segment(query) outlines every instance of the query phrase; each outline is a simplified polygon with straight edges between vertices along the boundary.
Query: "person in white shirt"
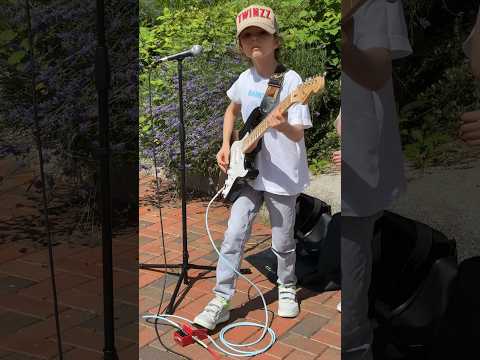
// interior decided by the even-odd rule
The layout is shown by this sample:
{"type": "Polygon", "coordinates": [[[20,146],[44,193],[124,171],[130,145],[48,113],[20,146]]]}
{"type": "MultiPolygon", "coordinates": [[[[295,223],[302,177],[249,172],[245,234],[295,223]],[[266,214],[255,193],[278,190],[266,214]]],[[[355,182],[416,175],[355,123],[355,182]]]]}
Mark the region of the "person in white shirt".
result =
{"type": "MultiPolygon", "coordinates": [[[[308,167],[304,139],[304,130],[312,126],[308,106],[299,103],[289,108],[286,116],[275,109],[266,117],[270,127],[263,136],[261,150],[256,154],[255,165],[259,172],[257,178],[241,188],[240,194],[233,204],[228,225],[220,251],[222,255],[217,265],[214,297],[200,314],[195,317],[194,324],[213,330],[218,324],[229,320],[230,314],[230,301],[234,294],[237,276],[228,265],[226,261],[238,270],[241,262],[246,241],[250,235],[252,223],[264,201],[269,211],[272,228],[272,249],[277,258],[278,292],[278,315],[284,317],[296,317],[300,311],[296,296],[295,256],[296,243],[293,234],[296,212],[295,208],[297,196],[309,185],[308,167]]],[[[280,45],[278,34],[278,26],[272,9],[264,6],[252,5],[240,12],[237,17],[237,39],[242,53],[251,61],[252,67],[243,72],[227,92],[231,102],[225,113],[223,128],[223,144],[217,155],[218,166],[224,171],[228,170],[230,151],[230,142],[236,118],[239,114],[245,122],[253,110],[261,104],[269,79],[277,68],[278,62],[276,52],[280,45]]],[[[290,70],[285,73],[282,88],[278,98],[280,102],[303,82],[295,71],[290,70]]]]}
{"type": "MultiPolygon", "coordinates": [[[[480,81],[480,11],[479,9],[476,22],[469,36],[465,42],[463,48],[466,55],[470,60],[470,64],[472,72],[477,80],[480,81]]],[[[476,146],[480,145],[480,110],[477,110],[463,113],[460,117],[461,121],[460,134],[460,138],[469,145],[476,146]]]]}
{"type": "Polygon", "coordinates": [[[372,359],[373,330],[368,314],[368,295],[371,279],[372,257],[372,242],[375,222],[400,194],[404,191],[406,184],[403,166],[403,158],[393,91],[392,74],[392,60],[409,55],[412,51],[408,38],[406,25],[401,1],[369,0],[364,3],[342,27],[342,99],[341,103],[342,133],[342,149],[341,153],[342,169],[342,232],[341,241],[342,295],[341,305],[342,317],[342,359],[372,359]]]}

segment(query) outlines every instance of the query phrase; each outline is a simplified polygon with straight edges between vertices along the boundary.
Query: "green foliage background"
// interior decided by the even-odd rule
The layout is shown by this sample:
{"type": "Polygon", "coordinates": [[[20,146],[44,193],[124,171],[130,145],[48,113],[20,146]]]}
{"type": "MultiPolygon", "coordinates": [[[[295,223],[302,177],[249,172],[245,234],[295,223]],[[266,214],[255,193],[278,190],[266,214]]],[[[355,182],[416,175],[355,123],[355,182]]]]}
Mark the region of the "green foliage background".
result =
{"type": "MultiPolygon", "coordinates": [[[[186,82],[192,78],[207,80],[223,93],[223,102],[219,105],[222,114],[228,104],[228,100],[225,92],[238,75],[250,65],[240,62],[235,45],[235,16],[243,8],[253,3],[271,6],[274,10],[278,19],[283,40],[281,60],[286,66],[298,72],[303,79],[327,72],[327,88],[323,95],[312,99],[310,106],[314,127],[306,132],[306,141],[311,169],[315,172],[320,170],[330,156],[331,151],[339,147],[333,124],[340,106],[340,45],[341,35],[339,23],[340,17],[340,0],[301,0],[259,1],[237,0],[229,1],[203,0],[174,1],[158,0],[140,0],[140,59],[145,67],[141,74],[140,98],[141,110],[141,143],[144,148],[152,147],[148,134],[151,128],[148,110],[147,68],[155,58],[182,51],[197,43],[204,47],[203,55],[193,61],[185,61],[186,82]],[[221,78],[223,85],[219,84],[221,78]]],[[[152,70],[151,78],[154,107],[169,104],[176,104],[176,86],[171,80],[176,74],[176,64],[167,64],[152,70]]],[[[205,174],[210,169],[216,167],[214,155],[218,149],[222,133],[214,135],[205,153],[195,156],[202,159],[201,163],[192,164],[198,171],[205,174]]],[[[187,111],[194,111],[204,119],[212,118],[212,109],[204,102],[203,109],[192,108],[187,98],[187,111]]],[[[165,118],[174,114],[157,114],[153,119],[158,130],[166,126],[165,118]]],[[[198,118],[187,120],[187,132],[193,126],[213,126],[198,118]]],[[[173,170],[176,165],[174,161],[165,167],[173,170]]],[[[161,139],[157,138],[156,144],[161,152],[161,139]]]]}
{"type": "Polygon", "coordinates": [[[405,155],[412,165],[419,168],[458,162],[464,155],[465,151],[471,152],[471,148],[465,149],[458,139],[459,117],[462,112],[478,109],[478,89],[469,67],[468,61],[461,47],[473,27],[479,5],[478,1],[472,0],[457,1],[453,0],[403,0],[410,39],[413,49],[413,54],[407,58],[398,62],[394,73],[400,118],[400,126],[405,155]]]}

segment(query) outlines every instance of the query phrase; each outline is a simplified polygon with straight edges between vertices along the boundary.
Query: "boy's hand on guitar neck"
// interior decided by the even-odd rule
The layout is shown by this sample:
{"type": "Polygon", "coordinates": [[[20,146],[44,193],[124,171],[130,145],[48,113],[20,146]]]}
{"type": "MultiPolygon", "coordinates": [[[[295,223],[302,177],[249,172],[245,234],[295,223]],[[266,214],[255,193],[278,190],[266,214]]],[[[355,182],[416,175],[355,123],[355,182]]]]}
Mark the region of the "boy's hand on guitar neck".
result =
{"type": "Polygon", "coordinates": [[[288,128],[289,124],[287,119],[281,112],[278,108],[275,108],[271,113],[267,115],[267,119],[268,127],[275,129],[281,132],[285,132],[288,128]]]}
{"type": "MultiPolygon", "coordinates": [[[[269,128],[272,128],[284,133],[288,131],[290,126],[286,117],[281,113],[279,109],[274,109],[272,112],[267,115],[267,123],[269,128]]],[[[256,140],[251,146],[249,146],[245,153],[249,153],[253,151],[256,147],[260,139],[256,140]]]]}
{"type": "Polygon", "coordinates": [[[281,111],[276,107],[267,117],[267,122],[269,127],[281,132],[291,140],[297,142],[301,140],[304,135],[304,131],[303,126],[299,125],[291,125],[281,111]]]}

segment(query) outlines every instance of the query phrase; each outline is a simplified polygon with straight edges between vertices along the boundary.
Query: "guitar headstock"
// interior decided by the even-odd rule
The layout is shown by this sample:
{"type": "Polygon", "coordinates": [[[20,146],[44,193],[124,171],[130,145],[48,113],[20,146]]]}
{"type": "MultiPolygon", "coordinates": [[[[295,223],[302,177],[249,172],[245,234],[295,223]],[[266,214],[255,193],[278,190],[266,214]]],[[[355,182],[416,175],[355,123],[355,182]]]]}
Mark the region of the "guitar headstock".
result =
{"type": "Polygon", "coordinates": [[[291,103],[301,103],[306,104],[309,100],[312,94],[316,93],[324,89],[325,85],[325,77],[319,75],[309,79],[292,92],[290,96],[291,103]]]}

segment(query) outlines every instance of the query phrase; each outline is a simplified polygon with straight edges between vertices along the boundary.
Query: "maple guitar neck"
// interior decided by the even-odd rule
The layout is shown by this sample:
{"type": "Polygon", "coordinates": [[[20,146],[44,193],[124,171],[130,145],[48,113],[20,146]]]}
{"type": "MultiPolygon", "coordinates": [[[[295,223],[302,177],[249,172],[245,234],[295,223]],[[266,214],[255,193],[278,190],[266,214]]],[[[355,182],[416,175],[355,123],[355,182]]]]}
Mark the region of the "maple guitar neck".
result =
{"type": "MultiPolygon", "coordinates": [[[[259,123],[251,132],[246,138],[243,145],[242,152],[245,153],[258,139],[262,137],[265,132],[270,128],[267,121],[267,117],[259,123]]],[[[278,107],[282,114],[287,111],[290,106],[294,103],[289,96],[279,103],[278,107]]]]}

